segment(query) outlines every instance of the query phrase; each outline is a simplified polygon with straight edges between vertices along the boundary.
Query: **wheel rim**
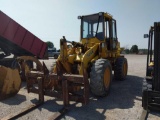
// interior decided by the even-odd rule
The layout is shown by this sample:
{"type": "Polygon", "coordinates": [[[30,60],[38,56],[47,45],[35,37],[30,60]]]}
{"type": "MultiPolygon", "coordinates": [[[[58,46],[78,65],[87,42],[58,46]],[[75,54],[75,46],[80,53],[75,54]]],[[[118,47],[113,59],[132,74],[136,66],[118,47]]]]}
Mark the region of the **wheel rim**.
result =
{"type": "Polygon", "coordinates": [[[104,84],[105,88],[108,88],[109,86],[111,77],[110,72],[111,72],[109,68],[110,67],[107,67],[104,73],[104,84]]]}
{"type": "Polygon", "coordinates": [[[127,62],[124,62],[123,67],[123,75],[126,76],[127,74],[127,62]]]}

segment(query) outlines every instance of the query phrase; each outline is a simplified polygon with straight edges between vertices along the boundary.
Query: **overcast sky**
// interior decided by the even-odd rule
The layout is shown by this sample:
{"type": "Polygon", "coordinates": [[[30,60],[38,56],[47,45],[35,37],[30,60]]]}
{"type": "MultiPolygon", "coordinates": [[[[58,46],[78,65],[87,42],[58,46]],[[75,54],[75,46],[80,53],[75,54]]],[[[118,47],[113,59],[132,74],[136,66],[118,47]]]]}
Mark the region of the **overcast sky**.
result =
{"type": "Polygon", "coordinates": [[[114,16],[112,17],[117,20],[117,29],[118,39],[121,43],[121,47],[126,47],[130,48],[131,46],[136,44],[140,48],[147,48],[147,39],[144,39],[143,36],[144,33],[148,33],[149,28],[155,22],[160,21],[160,13],[159,15],[160,7],[160,0],[0,0],[0,10],[5,13],[39,38],[44,41],[49,41],[53,42],[56,48],[59,49],[59,41],[62,36],[66,36],[66,39],[72,41],[80,41],[80,22],[77,18],[77,16],[91,14],[99,12],[107,12],[114,16]]]}

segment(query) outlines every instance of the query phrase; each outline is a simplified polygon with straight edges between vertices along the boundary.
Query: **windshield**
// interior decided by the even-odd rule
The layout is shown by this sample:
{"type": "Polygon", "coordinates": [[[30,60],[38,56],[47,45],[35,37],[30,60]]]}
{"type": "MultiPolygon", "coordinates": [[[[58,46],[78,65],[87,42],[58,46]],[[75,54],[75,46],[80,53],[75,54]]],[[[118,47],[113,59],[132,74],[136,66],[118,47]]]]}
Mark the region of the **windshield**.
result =
{"type": "Polygon", "coordinates": [[[103,17],[101,16],[98,15],[100,14],[95,14],[97,15],[84,16],[82,19],[82,38],[89,38],[96,37],[100,40],[104,40],[103,24],[103,17]]]}

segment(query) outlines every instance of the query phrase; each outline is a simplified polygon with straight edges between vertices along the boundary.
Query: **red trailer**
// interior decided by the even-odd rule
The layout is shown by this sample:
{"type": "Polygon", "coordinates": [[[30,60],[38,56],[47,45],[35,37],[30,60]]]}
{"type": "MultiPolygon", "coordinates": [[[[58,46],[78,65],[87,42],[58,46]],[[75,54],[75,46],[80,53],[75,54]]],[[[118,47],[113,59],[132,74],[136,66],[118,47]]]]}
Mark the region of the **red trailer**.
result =
{"type": "Polygon", "coordinates": [[[43,58],[46,56],[47,50],[47,44],[34,35],[30,32],[15,21],[11,18],[1,11],[0,12],[0,46],[1,50],[6,54],[1,54],[0,57],[1,58],[4,56],[10,55],[11,53],[15,55],[16,56],[35,56],[38,58],[43,58]]]}

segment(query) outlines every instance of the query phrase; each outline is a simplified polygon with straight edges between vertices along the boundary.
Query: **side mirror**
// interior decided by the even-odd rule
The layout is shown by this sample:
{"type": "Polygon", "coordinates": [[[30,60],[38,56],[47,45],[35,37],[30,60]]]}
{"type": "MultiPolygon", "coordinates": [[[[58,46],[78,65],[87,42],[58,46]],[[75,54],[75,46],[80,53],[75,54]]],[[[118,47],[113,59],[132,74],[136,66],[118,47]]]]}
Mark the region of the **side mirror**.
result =
{"type": "Polygon", "coordinates": [[[150,36],[148,34],[144,34],[144,38],[148,38],[150,36]]]}
{"type": "Polygon", "coordinates": [[[79,16],[76,18],[80,19],[83,17],[79,16]]]}

